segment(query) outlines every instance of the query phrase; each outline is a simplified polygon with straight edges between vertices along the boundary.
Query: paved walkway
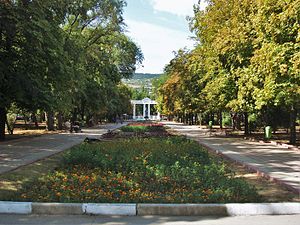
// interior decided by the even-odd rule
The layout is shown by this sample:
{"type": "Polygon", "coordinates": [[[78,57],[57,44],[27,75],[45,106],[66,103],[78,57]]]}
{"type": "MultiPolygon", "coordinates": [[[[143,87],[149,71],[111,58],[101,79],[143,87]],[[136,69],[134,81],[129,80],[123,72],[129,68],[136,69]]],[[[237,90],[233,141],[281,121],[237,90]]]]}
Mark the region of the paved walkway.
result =
{"type": "Polygon", "coordinates": [[[206,135],[207,131],[196,126],[189,126],[178,123],[166,122],[165,124],[179,133],[197,141],[201,144],[224,155],[229,158],[241,163],[265,175],[286,186],[290,189],[300,194],[300,151],[292,150],[282,147],[266,143],[253,142],[235,138],[217,137],[206,135]]]}
{"type": "Polygon", "coordinates": [[[93,138],[98,138],[109,130],[115,129],[120,127],[126,125],[125,123],[121,124],[114,124],[100,125],[96,127],[88,129],[83,129],[81,133],[64,133],[56,134],[44,135],[37,137],[20,139],[8,141],[0,144],[0,174],[13,170],[17,168],[34,162],[65,150],[73,146],[82,142],[86,137],[93,138]]]}
{"type": "Polygon", "coordinates": [[[42,216],[34,215],[4,215],[0,217],[0,225],[41,225],[39,224],[48,225],[117,225],[241,225],[239,224],[248,225],[280,225],[284,224],[291,225],[299,225],[300,215],[276,216],[255,216],[223,217],[165,217],[153,216],[133,217],[123,217],[117,216],[113,217],[101,216],[88,216],[84,215],[80,216],[74,215],[70,216],[62,215],[54,216],[40,215],[42,216]]]}

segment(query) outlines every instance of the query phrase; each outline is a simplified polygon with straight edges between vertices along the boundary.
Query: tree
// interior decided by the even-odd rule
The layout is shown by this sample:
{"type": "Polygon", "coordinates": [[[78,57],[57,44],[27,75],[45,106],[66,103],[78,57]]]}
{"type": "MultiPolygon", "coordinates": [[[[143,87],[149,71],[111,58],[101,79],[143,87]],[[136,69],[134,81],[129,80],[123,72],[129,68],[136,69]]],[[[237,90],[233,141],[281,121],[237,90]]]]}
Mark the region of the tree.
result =
{"type": "Polygon", "coordinates": [[[256,16],[255,20],[257,24],[255,24],[259,46],[251,60],[251,67],[257,79],[255,87],[254,96],[256,103],[256,107],[260,109],[265,106],[284,106],[290,113],[290,143],[295,144],[296,140],[296,118],[300,103],[300,85],[299,60],[300,42],[299,38],[300,30],[299,16],[300,10],[299,6],[300,1],[275,1],[269,0],[267,1],[258,1],[259,6],[259,10],[256,16]]]}
{"type": "Polygon", "coordinates": [[[296,139],[295,124],[300,105],[299,86],[300,82],[299,69],[299,9],[299,0],[280,1],[270,0],[265,1],[259,0],[243,0],[239,1],[229,0],[209,0],[207,8],[201,11],[199,5],[194,6],[195,15],[190,21],[191,30],[196,34],[197,46],[192,51],[178,52],[166,68],[167,80],[159,88],[161,107],[167,113],[171,114],[178,111],[218,113],[226,110],[244,115],[245,134],[249,134],[248,123],[248,115],[254,113],[266,122],[273,121],[276,116],[272,113],[269,113],[271,118],[266,119],[266,113],[275,111],[284,116],[288,110],[290,117],[290,127],[291,133],[290,142],[295,143],[296,139]]]}
{"type": "Polygon", "coordinates": [[[57,0],[43,1],[31,0],[13,1],[7,0],[0,4],[0,32],[1,36],[0,43],[0,56],[1,60],[0,75],[0,140],[4,140],[5,134],[6,109],[13,103],[20,108],[33,112],[40,109],[48,112],[48,129],[54,129],[54,115],[57,113],[61,119],[64,114],[70,116],[74,121],[80,113],[82,118],[88,119],[91,115],[108,108],[108,99],[111,90],[117,89],[121,78],[131,76],[135,69],[135,65],[142,61],[143,56],[138,46],[124,34],[124,26],[122,12],[125,2],[121,0],[91,0],[85,1],[57,0]]]}

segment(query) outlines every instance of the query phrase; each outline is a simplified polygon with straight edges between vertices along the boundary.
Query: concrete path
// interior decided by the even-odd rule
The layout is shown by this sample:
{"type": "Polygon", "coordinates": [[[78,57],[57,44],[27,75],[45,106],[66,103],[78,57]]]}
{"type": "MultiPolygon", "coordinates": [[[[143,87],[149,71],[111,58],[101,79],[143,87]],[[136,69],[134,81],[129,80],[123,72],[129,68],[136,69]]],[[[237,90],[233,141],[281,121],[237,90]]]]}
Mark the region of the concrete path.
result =
{"type": "Polygon", "coordinates": [[[100,125],[96,127],[82,130],[82,133],[62,133],[58,134],[44,135],[37,137],[20,139],[8,141],[0,144],[0,174],[2,174],[20,167],[34,162],[65,150],[71,147],[80,143],[87,137],[94,138],[98,138],[109,130],[112,130],[120,127],[126,125],[126,123],[121,124],[114,124],[100,125]]]}
{"type": "Polygon", "coordinates": [[[218,152],[231,159],[241,163],[282,184],[295,192],[300,193],[300,151],[287,149],[281,146],[276,146],[271,144],[247,141],[242,139],[235,138],[217,137],[207,135],[207,130],[202,129],[197,126],[189,126],[178,123],[166,122],[166,125],[179,133],[199,142],[201,144],[213,150],[218,152]]]}
{"type": "Polygon", "coordinates": [[[39,224],[48,225],[117,225],[185,225],[241,225],[239,224],[248,225],[280,225],[284,224],[291,225],[298,225],[300,220],[300,215],[278,216],[252,216],[244,217],[246,216],[234,217],[161,217],[155,216],[133,217],[121,217],[117,216],[113,217],[85,216],[73,216],[75,215],[68,216],[64,215],[60,216],[49,216],[45,215],[41,216],[35,215],[0,215],[0,225],[41,225],[39,224]]]}

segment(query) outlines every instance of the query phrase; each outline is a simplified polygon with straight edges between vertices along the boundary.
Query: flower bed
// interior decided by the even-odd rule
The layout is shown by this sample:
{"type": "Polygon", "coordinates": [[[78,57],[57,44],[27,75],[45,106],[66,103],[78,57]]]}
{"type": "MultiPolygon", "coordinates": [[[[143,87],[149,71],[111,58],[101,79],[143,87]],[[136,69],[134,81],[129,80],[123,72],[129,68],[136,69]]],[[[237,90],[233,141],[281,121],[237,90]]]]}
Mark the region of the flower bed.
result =
{"type": "Polygon", "coordinates": [[[163,124],[161,123],[131,123],[126,126],[143,126],[158,127],[163,127],[163,124]]]}
{"type": "Polygon", "coordinates": [[[164,129],[163,124],[157,123],[148,123],[150,124],[144,123],[135,123],[119,128],[122,130],[120,131],[127,132],[144,133],[145,132],[157,132],[164,131],[164,129]]]}
{"type": "Polygon", "coordinates": [[[62,166],[52,173],[24,186],[17,200],[30,201],[57,202],[134,203],[189,203],[254,202],[259,201],[259,196],[254,188],[241,179],[235,178],[233,173],[221,163],[209,157],[207,151],[202,149],[198,144],[180,137],[162,138],[120,140],[113,142],[106,142],[94,144],[82,144],[73,148],[65,154],[62,166]]]}

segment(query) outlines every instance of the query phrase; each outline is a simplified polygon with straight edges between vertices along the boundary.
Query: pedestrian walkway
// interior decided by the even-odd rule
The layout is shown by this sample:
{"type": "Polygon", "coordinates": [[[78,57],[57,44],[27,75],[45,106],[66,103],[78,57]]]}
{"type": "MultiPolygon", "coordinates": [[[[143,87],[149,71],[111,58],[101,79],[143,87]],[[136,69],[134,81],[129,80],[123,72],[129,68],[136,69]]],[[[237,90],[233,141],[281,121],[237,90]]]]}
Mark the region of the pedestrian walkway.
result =
{"type": "Polygon", "coordinates": [[[75,215],[14,215],[7,215],[3,216],[0,216],[0,225],[49,225],[111,225],[115,224],[120,225],[241,225],[239,224],[248,225],[280,225],[284,224],[293,225],[299,225],[300,215],[291,215],[269,216],[248,216],[226,217],[206,217],[200,216],[185,217],[163,216],[145,216],[141,217],[125,216],[91,216],[83,215],[81,216],[75,215]]]}
{"type": "Polygon", "coordinates": [[[222,154],[228,158],[243,164],[274,180],[284,185],[295,192],[300,193],[300,151],[287,149],[281,146],[276,146],[271,144],[265,143],[247,141],[242,139],[236,138],[218,137],[206,135],[207,131],[196,126],[190,126],[172,122],[165,122],[166,125],[181,134],[189,138],[197,141],[204,146],[222,154]]]}
{"type": "Polygon", "coordinates": [[[47,135],[43,135],[38,137],[19,139],[5,142],[0,144],[0,174],[2,174],[20,167],[34,162],[65,150],[69,148],[82,142],[86,137],[93,138],[99,138],[102,134],[106,133],[110,130],[116,129],[127,124],[124,123],[122,124],[112,124],[100,125],[93,128],[86,129],[82,129],[82,133],[64,133],[47,135]]]}

